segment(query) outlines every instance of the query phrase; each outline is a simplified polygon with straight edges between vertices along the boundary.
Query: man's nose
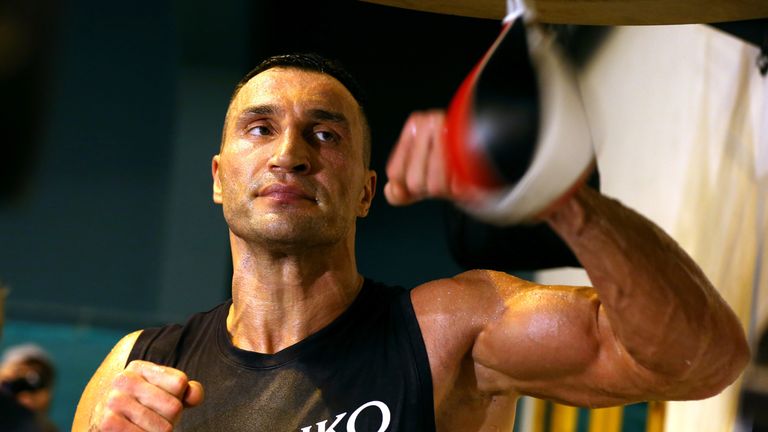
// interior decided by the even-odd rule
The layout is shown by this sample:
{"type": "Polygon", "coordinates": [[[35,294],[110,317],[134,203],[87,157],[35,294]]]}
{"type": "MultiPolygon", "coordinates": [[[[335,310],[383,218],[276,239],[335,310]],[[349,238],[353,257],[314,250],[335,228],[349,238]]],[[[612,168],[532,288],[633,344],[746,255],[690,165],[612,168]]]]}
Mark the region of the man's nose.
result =
{"type": "Polygon", "coordinates": [[[277,142],[272,156],[269,163],[271,170],[286,172],[305,174],[310,171],[310,145],[300,133],[288,130],[284,133],[277,142]]]}

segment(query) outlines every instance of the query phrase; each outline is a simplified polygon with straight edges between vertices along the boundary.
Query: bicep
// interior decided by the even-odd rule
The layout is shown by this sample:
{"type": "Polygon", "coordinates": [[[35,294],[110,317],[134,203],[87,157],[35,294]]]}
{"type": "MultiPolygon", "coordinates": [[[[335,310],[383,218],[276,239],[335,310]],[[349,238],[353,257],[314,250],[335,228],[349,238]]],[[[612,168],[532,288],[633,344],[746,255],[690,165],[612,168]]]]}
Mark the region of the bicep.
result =
{"type": "Polygon", "coordinates": [[[490,377],[500,376],[482,384],[492,388],[502,382],[505,390],[582,406],[604,406],[644,399],[648,394],[647,384],[650,380],[645,370],[633,361],[616,338],[595,292],[591,288],[530,285],[532,286],[505,298],[505,309],[499,318],[488,323],[478,336],[473,349],[473,357],[480,368],[486,368],[498,374],[485,374],[490,377]]]}
{"type": "Polygon", "coordinates": [[[111,383],[115,376],[125,368],[126,362],[135,343],[142,331],[136,331],[125,336],[116,344],[100,365],[86,386],[82,394],[76,411],[72,430],[88,430],[88,424],[92,413],[100,399],[105,397],[111,383]]]}

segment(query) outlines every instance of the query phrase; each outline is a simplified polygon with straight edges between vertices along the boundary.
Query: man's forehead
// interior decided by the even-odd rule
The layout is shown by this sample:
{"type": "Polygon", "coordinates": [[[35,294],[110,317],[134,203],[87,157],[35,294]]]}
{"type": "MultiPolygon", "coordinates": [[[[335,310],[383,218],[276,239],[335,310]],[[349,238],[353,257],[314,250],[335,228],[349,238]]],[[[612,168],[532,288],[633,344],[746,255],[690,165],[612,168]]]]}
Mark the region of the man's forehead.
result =
{"type": "Polygon", "coordinates": [[[341,112],[349,112],[357,108],[357,103],[350,93],[341,83],[331,76],[317,72],[300,70],[293,68],[284,68],[280,67],[267,70],[253,77],[241,88],[232,104],[233,111],[241,111],[250,106],[266,104],[272,105],[279,104],[285,104],[298,105],[304,108],[313,109],[328,109],[341,112]]]}

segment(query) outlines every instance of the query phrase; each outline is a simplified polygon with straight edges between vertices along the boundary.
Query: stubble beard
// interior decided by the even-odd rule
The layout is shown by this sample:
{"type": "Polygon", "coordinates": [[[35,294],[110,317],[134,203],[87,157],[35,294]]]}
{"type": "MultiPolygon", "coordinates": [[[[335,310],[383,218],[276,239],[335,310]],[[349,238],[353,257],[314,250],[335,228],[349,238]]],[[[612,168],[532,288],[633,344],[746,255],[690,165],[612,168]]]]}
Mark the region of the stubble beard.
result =
{"type": "Polygon", "coordinates": [[[312,249],[329,247],[344,241],[348,230],[348,221],[341,221],[339,215],[320,217],[306,214],[296,211],[287,210],[283,212],[272,212],[264,214],[249,214],[245,211],[235,217],[226,218],[231,231],[238,237],[255,246],[271,251],[288,253],[298,251],[307,251],[312,249]]]}

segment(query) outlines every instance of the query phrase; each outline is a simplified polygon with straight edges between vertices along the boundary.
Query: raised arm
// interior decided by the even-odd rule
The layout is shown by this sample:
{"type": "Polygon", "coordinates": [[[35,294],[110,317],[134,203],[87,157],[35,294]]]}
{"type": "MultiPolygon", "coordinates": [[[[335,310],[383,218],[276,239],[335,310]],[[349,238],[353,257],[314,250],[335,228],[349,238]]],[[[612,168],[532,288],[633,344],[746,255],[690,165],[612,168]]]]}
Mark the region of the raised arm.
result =
{"type": "MultiPolygon", "coordinates": [[[[583,186],[543,218],[565,240],[589,274],[594,288],[542,286],[496,272],[476,271],[421,286],[413,296],[429,347],[431,338],[459,340],[452,354],[432,357],[438,400],[441,385],[452,386],[450,370],[454,367],[448,359],[470,352],[474,361],[478,387],[481,391],[526,394],[582,406],[603,406],[653,399],[697,399],[714,395],[736,379],[748,361],[748,347],[739,321],[693,260],[671,238],[650,221],[624,205],[583,186]]],[[[450,177],[430,168],[440,160],[419,161],[432,155],[418,146],[436,147],[440,144],[440,113],[414,115],[406,126],[423,132],[402,135],[388,167],[389,184],[384,191],[392,204],[404,204],[431,197],[465,199],[450,186],[450,177]],[[424,165],[430,167],[419,176],[413,172],[424,165]]]]}

